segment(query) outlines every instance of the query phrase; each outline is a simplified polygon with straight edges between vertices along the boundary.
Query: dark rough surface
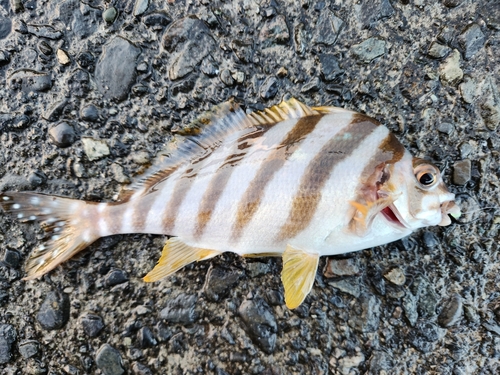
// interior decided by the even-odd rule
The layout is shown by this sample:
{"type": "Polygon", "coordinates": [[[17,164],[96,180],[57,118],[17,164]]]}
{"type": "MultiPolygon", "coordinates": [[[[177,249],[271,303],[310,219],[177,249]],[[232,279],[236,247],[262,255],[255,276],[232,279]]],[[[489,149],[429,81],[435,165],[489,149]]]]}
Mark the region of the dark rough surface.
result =
{"type": "MultiPolygon", "coordinates": [[[[499,286],[500,108],[500,7],[497,0],[408,1],[404,0],[348,1],[206,1],[153,1],[5,0],[0,3],[0,190],[31,190],[97,201],[112,199],[123,184],[140,174],[169,138],[171,127],[185,127],[196,115],[231,97],[251,109],[264,108],[292,96],[310,105],[336,105],[367,114],[386,124],[415,156],[429,158],[438,165],[449,188],[458,195],[464,214],[454,226],[425,229],[395,243],[337,258],[329,279],[319,270],[312,292],[301,307],[291,312],[285,307],[280,279],[281,261],[273,258],[244,259],[228,254],[189,266],[162,282],[147,284],[141,280],[159,258],[164,239],[161,235],[123,235],[100,240],[38,281],[23,281],[23,264],[44,235],[37,225],[20,223],[0,211],[0,326],[16,333],[14,341],[0,338],[0,374],[104,374],[107,367],[111,373],[144,374],[398,374],[499,374],[500,318],[499,286]],[[38,308],[54,289],[67,297],[67,322],[59,330],[47,331],[37,321],[38,308]],[[71,125],[78,136],[65,149],[52,142],[50,129],[63,121],[71,125]],[[453,179],[455,163],[468,159],[465,176],[460,182],[453,179]],[[61,66],[55,54],[59,48],[69,53],[69,63],[61,66]],[[96,329],[86,331],[82,323],[88,314],[100,317],[92,322],[96,329]],[[112,270],[120,270],[125,282],[109,283],[112,270]],[[103,19],[104,10],[116,7],[116,17],[103,19]],[[256,310],[253,328],[242,318],[256,310]],[[211,274],[209,268],[231,271],[211,274]],[[268,337],[259,342],[261,329],[268,337]]],[[[321,259],[320,270],[328,263],[321,259]]]]}

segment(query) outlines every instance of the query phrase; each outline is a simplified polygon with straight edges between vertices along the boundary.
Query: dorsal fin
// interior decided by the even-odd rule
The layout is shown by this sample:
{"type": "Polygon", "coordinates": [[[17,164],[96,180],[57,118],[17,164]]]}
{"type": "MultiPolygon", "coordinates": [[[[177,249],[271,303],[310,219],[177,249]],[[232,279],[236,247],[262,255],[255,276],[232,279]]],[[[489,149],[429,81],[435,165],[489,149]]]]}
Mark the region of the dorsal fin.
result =
{"type": "Polygon", "coordinates": [[[293,98],[261,111],[245,114],[238,104],[231,100],[214,107],[211,111],[205,112],[186,127],[172,129],[176,134],[172,141],[167,144],[165,149],[161,151],[145,174],[132,184],[121,191],[118,200],[124,202],[137,192],[147,193],[153,187],[167,178],[181,166],[195,158],[202,158],[210,153],[222,143],[229,135],[244,129],[261,126],[270,126],[285,120],[315,115],[322,113],[293,98]]]}

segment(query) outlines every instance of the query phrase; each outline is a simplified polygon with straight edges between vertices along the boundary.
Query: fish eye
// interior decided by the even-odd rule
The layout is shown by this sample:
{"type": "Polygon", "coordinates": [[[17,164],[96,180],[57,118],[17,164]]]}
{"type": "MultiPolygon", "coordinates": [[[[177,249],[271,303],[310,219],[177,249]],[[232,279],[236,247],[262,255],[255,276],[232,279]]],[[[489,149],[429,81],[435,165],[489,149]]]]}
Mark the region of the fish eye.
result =
{"type": "Polygon", "coordinates": [[[419,165],[415,170],[415,176],[419,184],[422,188],[426,189],[431,187],[437,183],[439,178],[439,172],[436,167],[432,165],[426,164],[428,165],[419,165]]]}

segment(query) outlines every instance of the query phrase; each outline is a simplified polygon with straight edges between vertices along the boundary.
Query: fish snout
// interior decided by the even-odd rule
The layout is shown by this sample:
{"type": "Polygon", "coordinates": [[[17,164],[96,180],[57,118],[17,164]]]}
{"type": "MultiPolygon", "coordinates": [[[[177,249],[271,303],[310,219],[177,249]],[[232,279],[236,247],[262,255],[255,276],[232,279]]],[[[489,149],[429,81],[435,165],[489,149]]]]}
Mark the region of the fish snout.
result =
{"type": "Polygon", "coordinates": [[[454,218],[454,219],[458,219],[461,215],[461,211],[459,206],[453,201],[448,201],[446,202],[445,202],[441,205],[442,219],[440,223],[437,225],[441,226],[445,226],[450,225],[452,221],[451,220],[450,216],[454,218]]]}

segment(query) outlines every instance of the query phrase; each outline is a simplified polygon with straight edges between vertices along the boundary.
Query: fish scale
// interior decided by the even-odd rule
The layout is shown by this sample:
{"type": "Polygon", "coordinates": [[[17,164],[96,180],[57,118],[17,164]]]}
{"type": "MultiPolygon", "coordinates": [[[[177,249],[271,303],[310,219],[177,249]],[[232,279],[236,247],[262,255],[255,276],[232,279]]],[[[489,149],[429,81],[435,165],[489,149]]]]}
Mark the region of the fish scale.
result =
{"type": "Polygon", "coordinates": [[[397,240],[424,226],[451,224],[448,215],[459,215],[460,211],[443,182],[439,171],[433,164],[413,157],[382,124],[364,115],[334,107],[308,107],[293,99],[260,112],[246,114],[232,102],[223,103],[210,112],[204,114],[189,127],[191,135],[177,138],[176,149],[162,153],[149,171],[121,193],[119,202],[101,203],[87,202],[29,192],[6,192],[0,194],[0,204],[4,210],[23,220],[40,222],[50,238],[36,249],[27,264],[27,279],[37,278],[53,269],[100,237],[128,233],[150,233],[174,236],[167,240],[157,265],[145,276],[144,281],[156,281],[168,276],[192,262],[209,259],[227,250],[245,256],[265,256],[281,254],[283,258],[282,280],[284,285],[286,305],[293,309],[301,304],[312,288],[320,256],[360,250],[397,240]]]}

